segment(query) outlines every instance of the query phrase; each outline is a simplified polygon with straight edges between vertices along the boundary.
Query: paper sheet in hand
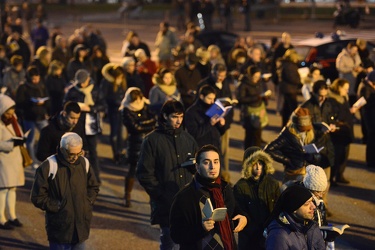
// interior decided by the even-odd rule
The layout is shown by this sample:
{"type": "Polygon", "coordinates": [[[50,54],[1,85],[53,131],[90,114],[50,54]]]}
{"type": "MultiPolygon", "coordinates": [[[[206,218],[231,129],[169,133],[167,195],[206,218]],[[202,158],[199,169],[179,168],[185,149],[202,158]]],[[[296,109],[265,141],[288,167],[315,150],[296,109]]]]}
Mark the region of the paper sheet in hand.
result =
{"type": "Polygon", "coordinates": [[[357,100],[353,105],[353,107],[360,108],[364,106],[367,102],[365,98],[363,96],[357,100]]]}
{"type": "Polygon", "coordinates": [[[227,212],[227,208],[219,208],[213,209],[212,202],[211,204],[210,198],[207,198],[206,202],[203,208],[203,212],[205,216],[206,219],[211,219],[215,221],[222,221],[225,219],[227,212]]]}

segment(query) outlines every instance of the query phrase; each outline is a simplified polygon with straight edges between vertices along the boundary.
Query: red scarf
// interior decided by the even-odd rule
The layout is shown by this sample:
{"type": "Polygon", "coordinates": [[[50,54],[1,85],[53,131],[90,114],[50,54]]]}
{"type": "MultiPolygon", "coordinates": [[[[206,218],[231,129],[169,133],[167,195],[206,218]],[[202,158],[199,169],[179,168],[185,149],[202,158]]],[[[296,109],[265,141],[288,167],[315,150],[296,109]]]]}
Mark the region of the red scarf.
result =
{"type": "Polygon", "coordinates": [[[3,115],[1,118],[1,119],[6,126],[9,126],[7,125],[12,124],[12,126],[15,132],[15,136],[20,137],[22,137],[21,131],[16,118],[17,117],[13,116],[9,119],[5,119],[3,115]]]}
{"type": "MultiPolygon", "coordinates": [[[[220,222],[216,222],[215,225],[218,223],[221,238],[224,245],[224,249],[228,250],[232,250],[234,249],[233,242],[233,238],[229,217],[227,213],[226,216],[225,220],[224,220],[220,222]]],[[[225,205],[222,193],[221,183],[221,179],[217,177],[217,180],[212,185],[206,186],[214,200],[216,207],[216,208],[225,207],[225,205]]]]}

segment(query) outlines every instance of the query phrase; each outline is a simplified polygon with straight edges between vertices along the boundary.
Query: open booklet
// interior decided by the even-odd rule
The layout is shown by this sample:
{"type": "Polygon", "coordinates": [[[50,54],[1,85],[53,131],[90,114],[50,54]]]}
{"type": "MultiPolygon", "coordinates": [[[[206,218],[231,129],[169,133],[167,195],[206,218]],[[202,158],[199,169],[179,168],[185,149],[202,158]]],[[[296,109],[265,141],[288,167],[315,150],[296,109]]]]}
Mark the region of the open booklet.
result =
{"type": "Polygon", "coordinates": [[[324,150],[324,147],[318,148],[317,147],[313,142],[312,144],[308,144],[304,146],[303,147],[303,148],[305,152],[306,153],[310,153],[314,154],[315,153],[319,153],[323,148],[324,150]]]}
{"type": "Polygon", "coordinates": [[[204,219],[211,219],[215,221],[223,221],[225,218],[227,213],[227,209],[226,207],[213,209],[213,207],[210,198],[207,198],[206,202],[202,210],[205,217],[204,219]]]}
{"type": "Polygon", "coordinates": [[[366,100],[363,96],[357,100],[352,106],[352,107],[359,108],[360,108],[367,104],[367,101],[366,100]]]}
{"type": "Polygon", "coordinates": [[[24,133],[23,137],[19,137],[15,136],[12,137],[12,140],[22,140],[27,139],[30,133],[31,129],[28,130],[28,131],[24,133]]]}
{"type": "Polygon", "coordinates": [[[207,110],[205,114],[211,118],[214,116],[224,117],[232,108],[233,107],[232,105],[226,106],[225,107],[219,99],[217,99],[214,104],[212,104],[210,108],[207,110]]]}
{"type": "Polygon", "coordinates": [[[45,102],[45,101],[49,100],[49,97],[42,97],[44,98],[40,97],[31,97],[31,101],[35,103],[45,102]]]}
{"type": "Polygon", "coordinates": [[[347,224],[343,224],[345,225],[338,225],[324,226],[320,226],[320,230],[334,231],[338,233],[340,235],[342,235],[343,234],[345,229],[351,227],[347,224]]]}

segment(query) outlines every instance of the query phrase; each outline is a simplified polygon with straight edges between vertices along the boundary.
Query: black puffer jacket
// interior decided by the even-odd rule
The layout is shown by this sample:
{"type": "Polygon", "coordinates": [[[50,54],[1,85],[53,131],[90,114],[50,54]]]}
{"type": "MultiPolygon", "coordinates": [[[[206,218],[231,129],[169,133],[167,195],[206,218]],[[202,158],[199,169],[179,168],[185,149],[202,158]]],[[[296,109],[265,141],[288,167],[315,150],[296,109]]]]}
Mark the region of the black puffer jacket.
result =
{"type": "Polygon", "coordinates": [[[45,101],[43,105],[39,105],[34,101],[32,101],[32,98],[43,98],[48,97],[47,91],[44,85],[41,83],[37,84],[27,83],[19,86],[16,95],[16,107],[17,115],[21,118],[25,120],[32,121],[39,121],[44,120],[49,113],[50,109],[50,100],[45,101]]]}
{"type": "Polygon", "coordinates": [[[136,164],[138,160],[139,152],[140,154],[141,145],[145,136],[155,128],[156,121],[155,116],[150,110],[146,104],[143,109],[139,111],[132,111],[125,107],[122,111],[122,119],[124,126],[126,126],[129,135],[128,138],[128,148],[127,153],[130,164],[136,164]]]}
{"type": "MultiPolygon", "coordinates": [[[[288,127],[284,127],[278,137],[273,141],[268,144],[264,149],[266,153],[270,154],[273,159],[278,162],[282,163],[286,168],[286,170],[297,170],[307,166],[311,164],[321,166],[322,160],[326,159],[327,155],[332,154],[334,148],[325,148],[318,154],[306,154],[301,143],[297,137],[291,133],[288,127]]],[[[326,145],[327,137],[323,133],[318,130],[314,128],[315,139],[310,143],[314,143],[318,149],[326,145]]],[[[332,156],[327,157],[332,159],[332,156]]]]}
{"type": "Polygon", "coordinates": [[[188,157],[194,156],[198,148],[197,144],[192,136],[181,128],[175,130],[166,128],[167,127],[163,124],[146,136],[142,144],[141,151],[137,167],[136,175],[140,183],[144,188],[150,197],[151,201],[151,224],[159,224],[162,226],[169,226],[169,212],[173,197],[182,188],[192,180],[193,174],[186,168],[181,168],[180,164],[184,162],[188,157]]]}
{"type": "Polygon", "coordinates": [[[74,244],[85,241],[89,236],[91,217],[92,219],[92,207],[99,191],[99,185],[91,166],[86,174],[86,164],[83,157],[79,157],[77,161],[73,164],[69,164],[62,156],[60,150],[57,159],[58,167],[55,178],[48,177],[49,169],[49,162],[45,160],[36,171],[35,178],[31,193],[31,201],[37,207],[45,211],[46,223],[46,229],[49,241],[53,242],[74,244]]]}

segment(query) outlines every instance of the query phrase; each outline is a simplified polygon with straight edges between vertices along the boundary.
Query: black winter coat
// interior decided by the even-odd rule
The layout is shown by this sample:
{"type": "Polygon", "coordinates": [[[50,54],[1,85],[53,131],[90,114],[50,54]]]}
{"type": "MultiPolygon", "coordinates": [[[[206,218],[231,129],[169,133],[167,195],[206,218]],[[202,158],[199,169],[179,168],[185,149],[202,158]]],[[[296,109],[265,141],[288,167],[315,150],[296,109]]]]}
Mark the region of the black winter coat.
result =
{"type": "Polygon", "coordinates": [[[220,137],[225,131],[225,126],[221,127],[218,123],[212,126],[210,122],[210,117],[204,113],[209,109],[210,105],[205,104],[202,100],[198,99],[186,112],[185,117],[185,122],[186,128],[190,135],[194,137],[199,147],[201,147],[207,144],[211,144],[215,146],[220,149],[221,147],[221,142],[220,137]]]}
{"type": "Polygon", "coordinates": [[[48,176],[49,170],[49,161],[44,161],[36,171],[35,178],[32,188],[31,195],[31,202],[37,207],[45,211],[46,225],[46,229],[49,241],[58,243],[73,244],[79,243],[88,240],[93,206],[99,191],[99,184],[91,167],[89,169],[88,173],[86,173],[86,164],[83,157],[79,157],[77,161],[73,164],[69,164],[62,156],[60,150],[57,157],[58,170],[57,168],[56,176],[53,180],[48,176]]]}
{"type": "Polygon", "coordinates": [[[146,104],[143,109],[139,111],[132,111],[125,107],[122,111],[122,119],[124,126],[126,126],[128,134],[127,145],[128,146],[127,151],[128,160],[131,165],[136,165],[138,160],[142,142],[145,136],[155,128],[156,120],[155,116],[150,110],[146,104]]]}
{"type": "MultiPolygon", "coordinates": [[[[207,233],[202,226],[202,215],[201,206],[203,207],[206,201],[210,196],[208,191],[194,180],[176,195],[171,208],[170,223],[171,237],[175,243],[179,244],[181,250],[201,250],[203,244],[202,242],[205,237],[209,238],[215,233],[217,233],[216,228],[207,233]]],[[[243,215],[243,213],[236,204],[232,190],[229,184],[222,180],[222,192],[225,205],[227,208],[227,212],[230,221],[235,216],[239,214],[243,215]]],[[[218,245],[217,249],[221,249],[218,245]]]]}
{"type": "Polygon", "coordinates": [[[83,142],[83,149],[87,150],[87,143],[85,134],[84,125],[81,120],[77,124],[71,131],[69,127],[64,124],[63,119],[60,114],[59,114],[51,118],[48,125],[41,130],[36,154],[38,160],[42,162],[48,157],[56,153],[60,143],[61,137],[67,132],[73,132],[78,134],[82,138],[83,142]]]}
{"type": "Polygon", "coordinates": [[[162,123],[158,128],[146,136],[142,144],[140,157],[138,162],[136,174],[137,178],[150,197],[151,201],[151,224],[159,224],[162,226],[169,226],[169,213],[172,200],[176,193],[192,180],[193,174],[189,169],[180,167],[180,164],[184,162],[187,158],[194,156],[198,148],[198,146],[193,137],[181,128],[175,130],[166,128],[162,123]]]}
{"type": "Polygon", "coordinates": [[[286,94],[291,94],[296,95],[301,87],[302,87],[300,76],[298,72],[298,66],[297,64],[290,61],[284,60],[282,63],[281,79],[280,88],[281,93],[286,94]]]}
{"type": "Polygon", "coordinates": [[[196,91],[198,85],[202,78],[200,73],[198,69],[196,68],[193,70],[188,69],[188,67],[184,65],[185,66],[183,66],[176,70],[175,74],[176,84],[177,82],[177,87],[181,95],[181,98],[185,106],[188,107],[192,105],[195,99],[195,95],[190,92],[192,91],[196,91]]]}
{"type": "Polygon", "coordinates": [[[63,106],[63,99],[65,94],[64,90],[67,84],[67,83],[66,79],[62,76],[58,77],[59,76],[47,75],[45,82],[45,85],[47,89],[49,95],[51,99],[51,115],[59,114],[57,113],[62,110],[63,106]]]}
{"type": "Polygon", "coordinates": [[[16,93],[16,107],[17,115],[22,119],[30,121],[38,121],[45,120],[50,111],[50,101],[46,100],[43,105],[39,105],[34,101],[32,101],[32,98],[41,98],[48,97],[47,91],[44,84],[40,83],[36,85],[31,83],[27,83],[19,86],[16,93]]]}

